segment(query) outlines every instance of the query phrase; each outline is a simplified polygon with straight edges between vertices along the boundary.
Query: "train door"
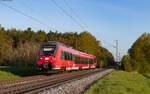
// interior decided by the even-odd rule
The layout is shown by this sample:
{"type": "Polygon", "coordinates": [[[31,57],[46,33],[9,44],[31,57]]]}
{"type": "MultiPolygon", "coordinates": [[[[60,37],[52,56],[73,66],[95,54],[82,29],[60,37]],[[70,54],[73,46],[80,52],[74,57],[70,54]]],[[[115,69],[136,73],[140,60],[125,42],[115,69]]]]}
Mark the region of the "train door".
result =
{"type": "Polygon", "coordinates": [[[76,68],[75,67],[75,57],[72,53],[72,62],[73,60],[72,69],[76,68]]]}

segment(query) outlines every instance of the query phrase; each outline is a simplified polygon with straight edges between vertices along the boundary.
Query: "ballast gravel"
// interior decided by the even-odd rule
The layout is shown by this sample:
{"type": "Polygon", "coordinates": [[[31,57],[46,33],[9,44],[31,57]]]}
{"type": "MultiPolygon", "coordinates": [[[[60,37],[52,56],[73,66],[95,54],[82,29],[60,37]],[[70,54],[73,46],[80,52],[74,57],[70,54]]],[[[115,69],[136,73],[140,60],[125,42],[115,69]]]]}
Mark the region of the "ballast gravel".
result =
{"type": "Polygon", "coordinates": [[[108,74],[112,72],[114,69],[109,69],[105,70],[101,72],[91,75],[89,75],[89,76],[82,79],[73,81],[68,83],[63,84],[56,87],[45,90],[41,92],[38,93],[41,94],[82,94],[86,89],[88,87],[96,81],[108,74]]]}

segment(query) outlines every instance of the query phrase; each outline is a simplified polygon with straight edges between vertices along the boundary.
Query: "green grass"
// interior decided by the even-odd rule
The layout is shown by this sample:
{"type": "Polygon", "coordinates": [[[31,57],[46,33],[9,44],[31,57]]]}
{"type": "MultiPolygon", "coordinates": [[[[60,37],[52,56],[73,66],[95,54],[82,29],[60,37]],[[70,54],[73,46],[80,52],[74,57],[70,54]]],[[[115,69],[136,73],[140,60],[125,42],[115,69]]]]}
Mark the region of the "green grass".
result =
{"type": "Polygon", "coordinates": [[[14,67],[4,66],[0,66],[0,80],[10,79],[14,78],[18,78],[26,76],[30,76],[38,74],[37,73],[37,72],[35,68],[25,67],[14,67]]]}
{"type": "Polygon", "coordinates": [[[86,91],[85,92],[84,94],[150,94],[150,74],[144,74],[132,73],[121,71],[115,71],[113,72],[107,76],[100,80],[92,86],[86,91]]]}

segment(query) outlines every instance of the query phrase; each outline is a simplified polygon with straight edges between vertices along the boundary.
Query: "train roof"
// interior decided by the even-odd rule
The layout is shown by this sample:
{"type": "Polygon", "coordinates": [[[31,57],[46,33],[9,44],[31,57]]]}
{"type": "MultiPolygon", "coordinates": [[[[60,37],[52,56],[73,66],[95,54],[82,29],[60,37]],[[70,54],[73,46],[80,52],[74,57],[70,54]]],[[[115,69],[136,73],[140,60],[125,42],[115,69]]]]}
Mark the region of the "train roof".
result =
{"type": "Polygon", "coordinates": [[[55,41],[49,41],[42,43],[42,45],[40,46],[50,45],[63,46],[67,48],[73,49],[74,50],[83,54],[88,54],[93,56],[95,55],[92,55],[92,54],[81,51],[76,50],[71,47],[65,45],[65,44],[55,41]]]}
{"type": "Polygon", "coordinates": [[[48,41],[43,43],[42,42],[42,46],[47,45],[54,45],[59,46],[57,45],[67,46],[62,43],[55,41],[48,41]]]}
{"type": "Polygon", "coordinates": [[[64,46],[60,46],[63,47],[64,51],[68,51],[73,53],[77,55],[89,55],[95,57],[97,57],[93,55],[82,51],[80,51],[70,48],[64,46]]]}

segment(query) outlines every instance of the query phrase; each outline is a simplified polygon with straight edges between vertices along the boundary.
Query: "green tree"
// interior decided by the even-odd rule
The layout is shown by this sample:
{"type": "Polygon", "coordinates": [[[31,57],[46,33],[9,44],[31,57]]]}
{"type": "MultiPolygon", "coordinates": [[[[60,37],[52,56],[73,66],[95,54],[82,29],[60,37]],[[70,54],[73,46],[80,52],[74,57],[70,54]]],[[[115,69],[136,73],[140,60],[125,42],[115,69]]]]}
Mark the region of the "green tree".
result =
{"type": "Polygon", "coordinates": [[[32,37],[35,42],[40,43],[47,41],[47,36],[45,32],[41,30],[40,30],[36,32],[33,37],[32,37]]]}
{"type": "Polygon", "coordinates": [[[80,50],[88,53],[95,54],[96,54],[96,49],[98,45],[97,44],[96,38],[93,36],[88,32],[82,32],[82,34],[81,32],[77,41],[77,44],[78,48],[77,46],[78,50],[80,50]]]}
{"type": "Polygon", "coordinates": [[[132,67],[136,70],[142,73],[143,72],[150,72],[150,67],[149,69],[150,65],[150,48],[149,50],[150,46],[150,35],[149,33],[145,33],[141,35],[133,44],[129,50],[129,54],[131,58],[135,61],[132,67]]]}
{"type": "Polygon", "coordinates": [[[22,66],[33,66],[33,63],[35,63],[36,56],[39,48],[39,46],[42,42],[47,41],[57,41],[63,43],[68,46],[73,47],[73,49],[79,50],[84,52],[89,53],[96,56],[99,64],[100,66],[100,62],[103,62],[101,67],[106,66],[110,64],[110,62],[114,60],[112,55],[108,50],[104,48],[100,45],[100,41],[97,40],[93,35],[88,32],[82,32],[79,34],[76,32],[68,32],[62,33],[57,31],[55,32],[50,31],[49,33],[45,33],[45,31],[41,30],[39,30],[36,32],[31,29],[32,28],[28,28],[25,30],[18,30],[14,28],[6,30],[2,27],[0,25],[0,65],[22,66]]]}
{"type": "Polygon", "coordinates": [[[123,70],[128,71],[132,71],[131,61],[130,56],[125,55],[125,57],[124,55],[121,61],[121,66],[123,70]]]}
{"type": "Polygon", "coordinates": [[[3,27],[0,26],[0,65],[7,65],[7,62],[9,62],[8,59],[10,54],[9,53],[9,52],[12,48],[12,40],[7,36],[6,31],[3,27]]]}

